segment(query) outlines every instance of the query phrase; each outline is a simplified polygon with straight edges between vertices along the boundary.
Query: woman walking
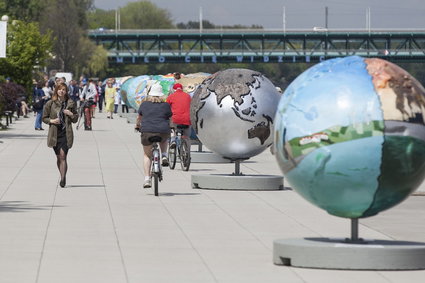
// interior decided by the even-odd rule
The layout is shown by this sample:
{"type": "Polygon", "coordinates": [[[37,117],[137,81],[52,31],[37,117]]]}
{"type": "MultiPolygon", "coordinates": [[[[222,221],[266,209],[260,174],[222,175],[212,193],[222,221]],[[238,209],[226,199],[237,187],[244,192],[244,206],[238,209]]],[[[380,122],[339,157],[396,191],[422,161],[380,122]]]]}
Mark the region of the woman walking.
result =
{"type": "Polygon", "coordinates": [[[106,105],[105,109],[107,113],[107,118],[109,118],[113,119],[114,104],[115,98],[117,95],[117,91],[115,87],[113,87],[113,83],[112,80],[108,80],[107,85],[105,89],[105,95],[106,105]]]}
{"type": "Polygon", "coordinates": [[[57,158],[57,166],[61,177],[60,186],[64,188],[66,184],[67,162],[67,158],[68,150],[73,146],[73,136],[72,123],[76,123],[78,119],[78,116],[75,102],[68,98],[68,88],[65,83],[61,83],[56,86],[51,100],[46,103],[43,113],[43,122],[49,125],[49,128],[47,141],[48,147],[53,147],[55,153],[57,158]]]}

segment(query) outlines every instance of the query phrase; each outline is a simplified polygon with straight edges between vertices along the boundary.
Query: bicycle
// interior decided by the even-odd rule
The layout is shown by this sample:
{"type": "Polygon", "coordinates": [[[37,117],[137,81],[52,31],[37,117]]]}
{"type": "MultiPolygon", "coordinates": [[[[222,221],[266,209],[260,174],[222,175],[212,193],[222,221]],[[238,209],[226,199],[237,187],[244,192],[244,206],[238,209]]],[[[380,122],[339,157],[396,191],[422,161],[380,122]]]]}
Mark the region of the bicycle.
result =
{"type": "Polygon", "coordinates": [[[81,120],[85,119],[83,118],[84,114],[84,109],[86,106],[86,102],[84,102],[86,101],[82,102],[78,108],[77,112],[78,114],[78,119],[76,127],[77,131],[80,128],[81,124],[81,120]]]}
{"type": "Polygon", "coordinates": [[[190,138],[183,135],[184,130],[190,127],[187,125],[176,125],[176,130],[175,128],[176,133],[175,138],[170,140],[169,144],[168,153],[169,165],[170,169],[174,169],[176,164],[177,154],[180,160],[181,167],[183,171],[188,171],[190,166],[191,159],[190,154],[190,148],[189,143],[187,139],[190,138]]]}
{"type": "Polygon", "coordinates": [[[80,106],[77,111],[78,113],[79,118],[78,119],[76,128],[77,130],[80,128],[81,124],[81,120],[84,120],[84,126],[85,130],[92,130],[91,123],[91,118],[90,109],[94,103],[92,99],[88,99],[90,100],[85,100],[81,102],[80,106]],[[90,122],[87,121],[88,118],[90,121],[90,122]],[[89,127],[88,122],[90,125],[89,127]]]}
{"type": "Polygon", "coordinates": [[[162,140],[163,139],[159,136],[153,136],[148,139],[152,144],[152,156],[151,161],[152,159],[151,166],[151,178],[153,178],[154,183],[153,181],[154,192],[155,196],[158,196],[158,192],[159,182],[163,180],[162,175],[161,156],[159,144],[162,140]]]}

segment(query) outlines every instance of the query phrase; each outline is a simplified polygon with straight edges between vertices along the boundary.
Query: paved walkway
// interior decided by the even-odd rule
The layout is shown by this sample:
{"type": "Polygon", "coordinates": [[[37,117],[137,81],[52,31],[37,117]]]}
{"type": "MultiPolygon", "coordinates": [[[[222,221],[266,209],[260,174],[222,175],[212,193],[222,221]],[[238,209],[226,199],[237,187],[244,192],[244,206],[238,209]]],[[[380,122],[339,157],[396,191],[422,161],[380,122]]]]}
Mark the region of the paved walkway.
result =
{"type": "MultiPolygon", "coordinates": [[[[232,164],[193,164],[189,172],[182,172],[178,166],[174,171],[165,169],[165,179],[160,185],[160,197],[155,197],[152,192],[141,188],[143,177],[141,159],[142,155],[139,135],[133,132],[133,126],[122,118],[108,119],[101,113],[94,120],[94,131],[77,131],[74,145],[69,154],[69,168],[67,188],[60,188],[53,150],[46,146],[46,132],[34,131],[34,118],[17,120],[9,130],[0,132],[0,282],[25,283],[126,282],[295,282],[324,282],[328,283],[367,282],[373,283],[390,282],[424,282],[425,271],[411,271],[391,272],[322,270],[275,266],[272,262],[272,242],[279,238],[316,236],[323,237],[349,237],[350,221],[332,216],[308,203],[291,190],[265,192],[194,190],[190,186],[191,173],[232,173],[234,168],[232,164]]],[[[412,196],[398,206],[373,218],[360,220],[360,235],[365,238],[425,241],[425,196],[412,196]]],[[[248,174],[280,174],[274,158],[268,151],[241,165],[241,172],[248,174]]]]}

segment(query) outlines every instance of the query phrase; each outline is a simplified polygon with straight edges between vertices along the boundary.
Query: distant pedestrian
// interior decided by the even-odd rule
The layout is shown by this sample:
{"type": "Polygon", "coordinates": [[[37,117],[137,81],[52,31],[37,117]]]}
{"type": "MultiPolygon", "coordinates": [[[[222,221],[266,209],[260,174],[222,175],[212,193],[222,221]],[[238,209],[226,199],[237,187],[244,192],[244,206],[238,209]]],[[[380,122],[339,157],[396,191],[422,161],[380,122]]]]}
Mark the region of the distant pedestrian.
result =
{"type": "Polygon", "coordinates": [[[97,87],[98,93],[98,101],[99,113],[102,113],[103,108],[105,101],[105,88],[106,86],[99,80],[97,87]]]}
{"type": "Polygon", "coordinates": [[[105,97],[106,105],[105,109],[107,113],[107,118],[113,119],[114,106],[115,98],[117,95],[117,91],[115,87],[114,88],[112,79],[110,79],[107,81],[107,85],[105,89],[105,97]]]}
{"type": "Polygon", "coordinates": [[[35,89],[34,88],[33,99],[33,110],[36,114],[35,125],[35,130],[44,130],[42,127],[42,118],[43,108],[45,104],[48,99],[48,97],[43,90],[43,84],[42,82],[38,82],[35,89]]]}
{"type": "Polygon", "coordinates": [[[64,83],[58,83],[55,88],[52,99],[46,103],[43,113],[43,122],[49,125],[49,128],[47,142],[48,146],[53,148],[57,158],[57,166],[61,176],[60,186],[65,188],[66,182],[66,175],[68,167],[67,162],[67,158],[68,150],[72,147],[74,138],[73,134],[72,123],[76,123],[78,119],[77,109],[75,103],[68,97],[68,86],[64,83]]]}
{"type": "Polygon", "coordinates": [[[84,120],[85,130],[89,130],[90,132],[92,129],[92,118],[94,115],[94,109],[96,106],[96,101],[97,91],[96,86],[93,81],[94,80],[89,79],[88,84],[85,85],[80,96],[80,101],[84,103],[83,105],[84,111],[84,120]]]}
{"type": "Polygon", "coordinates": [[[116,114],[118,110],[119,105],[121,104],[121,100],[120,93],[121,92],[117,91],[117,95],[115,96],[114,107],[114,113],[116,114]]]}
{"type": "Polygon", "coordinates": [[[121,96],[121,103],[122,109],[122,113],[128,113],[129,111],[128,107],[125,102],[124,99],[123,100],[121,96]]]}

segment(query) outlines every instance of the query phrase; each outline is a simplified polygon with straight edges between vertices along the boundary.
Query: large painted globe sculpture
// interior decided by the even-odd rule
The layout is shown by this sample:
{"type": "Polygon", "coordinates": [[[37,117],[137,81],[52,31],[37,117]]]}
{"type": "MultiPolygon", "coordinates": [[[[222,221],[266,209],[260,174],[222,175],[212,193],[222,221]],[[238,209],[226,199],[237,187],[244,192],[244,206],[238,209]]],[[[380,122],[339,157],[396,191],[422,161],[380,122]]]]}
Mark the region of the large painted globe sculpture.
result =
{"type": "Polygon", "coordinates": [[[258,72],[246,69],[228,69],[216,73],[204,80],[194,93],[191,105],[191,117],[192,125],[199,139],[207,148],[224,157],[233,160],[240,160],[247,159],[260,153],[273,143],[273,122],[280,96],[275,87],[265,76],[258,72]]]}
{"type": "Polygon", "coordinates": [[[425,90],[421,84],[407,72],[393,63],[378,58],[366,59],[354,56],[325,61],[310,68],[291,83],[283,95],[278,107],[275,120],[275,148],[277,160],[286,179],[297,192],[312,203],[333,215],[348,218],[360,218],[372,216],[399,203],[408,197],[423,181],[425,173],[425,128],[424,124],[425,98],[425,90]]]}

